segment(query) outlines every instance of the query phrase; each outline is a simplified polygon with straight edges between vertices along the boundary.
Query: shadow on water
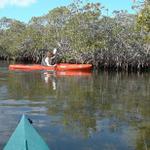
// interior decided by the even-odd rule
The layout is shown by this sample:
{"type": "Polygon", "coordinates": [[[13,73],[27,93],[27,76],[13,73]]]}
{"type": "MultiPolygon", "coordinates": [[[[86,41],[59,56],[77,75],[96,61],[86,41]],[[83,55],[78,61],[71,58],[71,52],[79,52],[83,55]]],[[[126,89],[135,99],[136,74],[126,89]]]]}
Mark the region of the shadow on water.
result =
{"type": "Polygon", "coordinates": [[[0,146],[0,150],[8,139],[18,122],[23,113],[27,114],[33,121],[33,125],[39,132],[53,150],[64,150],[68,149],[75,150],[100,150],[98,149],[107,150],[148,150],[150,147],[150,121],[149,117],[150,113],[150,74],[148,73],[139,74],[131,73],[108,73],[106,72],[94,73],[90,76],[57,76],[53,74],[47,75],[39,71],[26,72],[18,71],[9,71],[6,63],[0,66],[0,146]]]}

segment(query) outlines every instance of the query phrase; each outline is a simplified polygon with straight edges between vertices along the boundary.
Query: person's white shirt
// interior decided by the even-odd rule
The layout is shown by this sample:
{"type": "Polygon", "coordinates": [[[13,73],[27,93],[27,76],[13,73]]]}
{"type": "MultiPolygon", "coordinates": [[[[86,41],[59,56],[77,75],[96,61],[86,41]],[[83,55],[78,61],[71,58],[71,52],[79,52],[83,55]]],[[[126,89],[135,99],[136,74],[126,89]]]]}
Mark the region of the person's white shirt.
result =
{"type": "Polygon", "coordinates": [[[46,57],[45,60],[46,65],[48,66],[52,66],[49,62],[49,57],[46,57]]]}
{"type": "Polygon", "coordinates": [[[47,66],[54,66],[55,68],[56,64],[52,65],[48,62],[50,62],[49,59],[53,59],[55,56],[51,57],[52,58],[47,57],[45,58],[45,62],[47,66]]]}

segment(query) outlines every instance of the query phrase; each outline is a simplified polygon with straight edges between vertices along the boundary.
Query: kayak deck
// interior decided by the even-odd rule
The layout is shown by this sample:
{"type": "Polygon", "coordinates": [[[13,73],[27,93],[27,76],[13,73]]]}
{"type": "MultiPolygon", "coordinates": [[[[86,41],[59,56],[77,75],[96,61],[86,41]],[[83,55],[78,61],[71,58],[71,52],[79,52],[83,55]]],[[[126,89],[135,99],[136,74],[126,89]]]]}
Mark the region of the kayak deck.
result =
{"type": "Polygon", "coordinates": [[[20,122],[19,123],[17,127],[13,133],[9,140],[4,148],[4,150],[50,150],[47,145],[37,132],[26,118],[24,115],[23,115],[20,122]]]}
{"type": "Polygon", "coordinates": [[[90,64],[66,64],[60,63],[62,64],[58,64],[55,66],[44,66],[35,64],[31,65],[18,64],[10,65],[9,64],[9,69],[12,70],[20,70],[18,69],[22,70],[20,69],[27,70],[49,70],[64,71],[88,71],[92,69],[92,65],[90,64]]]}

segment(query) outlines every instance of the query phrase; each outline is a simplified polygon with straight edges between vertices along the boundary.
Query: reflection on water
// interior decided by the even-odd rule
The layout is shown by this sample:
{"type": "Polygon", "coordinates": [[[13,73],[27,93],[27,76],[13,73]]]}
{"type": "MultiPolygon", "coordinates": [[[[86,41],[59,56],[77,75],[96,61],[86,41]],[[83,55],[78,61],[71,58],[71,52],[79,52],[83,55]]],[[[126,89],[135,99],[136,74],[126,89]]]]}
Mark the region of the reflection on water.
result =
{"type": "Polygon", "coordinates": [[[150,74],[148,73],[141,74],[113,73],[94,73],[90,76],[64,76],[50,73],[46,74],[39,71],[28,72],[16,71],[8,71],[6,62],[0,65],[0,140],[0,150],[8,139],[18,122],[22,114],[24,113],[33,120],[33,125],[39,132],[46,141],[52,150],[101,150],[146,150],[150,149],[150,117],[149,119],[150,111],[149,107],[150,105],[150,74]]]}
{"type": "Polygon", "coordinates": [[[52,89],[55,90],[56,90],[56,79],[57,81],[56,76],[56,72],[52,71],[54,72],[49,72],[47,71],[42,74],[42,78],[43,78],[46,84],[52,84],[52,89]]]}

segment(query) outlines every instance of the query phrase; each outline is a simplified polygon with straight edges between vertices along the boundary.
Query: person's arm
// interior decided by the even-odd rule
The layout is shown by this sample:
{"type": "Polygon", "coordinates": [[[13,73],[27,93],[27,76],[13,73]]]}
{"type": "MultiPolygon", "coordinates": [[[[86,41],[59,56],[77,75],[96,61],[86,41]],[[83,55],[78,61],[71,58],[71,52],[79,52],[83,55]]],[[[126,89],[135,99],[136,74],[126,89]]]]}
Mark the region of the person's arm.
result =
{"type": "Polygon", "coordinates": [[[56,57],[56,56],[55,55],[50,58],[53,59],[56,57]]]}

